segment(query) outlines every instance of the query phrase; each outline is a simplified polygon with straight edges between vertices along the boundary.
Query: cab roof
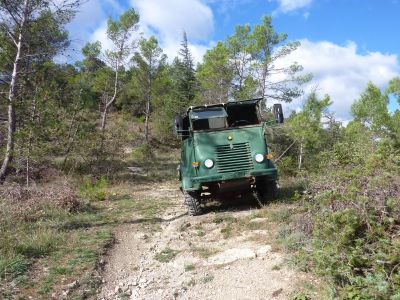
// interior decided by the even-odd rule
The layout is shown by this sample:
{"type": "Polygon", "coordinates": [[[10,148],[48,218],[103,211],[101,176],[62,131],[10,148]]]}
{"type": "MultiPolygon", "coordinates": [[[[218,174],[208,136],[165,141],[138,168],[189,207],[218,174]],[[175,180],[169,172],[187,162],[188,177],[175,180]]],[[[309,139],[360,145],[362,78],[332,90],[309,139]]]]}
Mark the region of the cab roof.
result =
{"type": "Polygon", "coordinates": [[[208,105],[194,106],[190,106],[187,111],[188,115],[191,111],[193,114],[197,114],[203,112],[221,111],[221,109],[219,111],[218,108],[223,108],[234,106],[247,105],[256,105],[264,98],[256,98],[254,99],[238,101],[235,101],[217,104],[208,105]]]}

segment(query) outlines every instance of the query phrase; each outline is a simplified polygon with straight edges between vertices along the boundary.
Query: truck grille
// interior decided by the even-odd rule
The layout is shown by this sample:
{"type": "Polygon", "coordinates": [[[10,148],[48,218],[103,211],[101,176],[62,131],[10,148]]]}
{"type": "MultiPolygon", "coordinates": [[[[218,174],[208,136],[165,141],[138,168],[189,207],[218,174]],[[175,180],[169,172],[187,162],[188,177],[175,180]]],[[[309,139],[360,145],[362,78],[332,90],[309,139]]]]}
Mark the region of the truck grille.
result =
{"type": "Polygon", "coordinates": [[[253,163],[249,143],[235,143],[237,144],[220,145],[215,147],[216,159],[217,164],[216,164],[218,172],[223,173],[233,172],[238,171],[244,171],[253,169],[253,163]]]}

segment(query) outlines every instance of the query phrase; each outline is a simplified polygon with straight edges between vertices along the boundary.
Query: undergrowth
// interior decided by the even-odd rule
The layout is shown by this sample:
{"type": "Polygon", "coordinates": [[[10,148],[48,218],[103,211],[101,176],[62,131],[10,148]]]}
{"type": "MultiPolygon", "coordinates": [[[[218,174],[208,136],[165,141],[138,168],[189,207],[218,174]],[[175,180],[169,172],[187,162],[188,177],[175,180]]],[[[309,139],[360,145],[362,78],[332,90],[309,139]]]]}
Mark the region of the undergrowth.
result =
{"type": "Polygon", "coordinates": [[[382,142],[375,148],[365,144],[364,149],[345,149],[348,145],[338,145],[333,152],[327,153],[330,157],[329,164],[322,166],[324,173],[310,174],[308,186],[298,201],[296,211],[289,216],[286,212],[276,213],[283,225],[277,236],[281,246],[296,253],[294,260],[298,267],[306,271],[311,271],[320,276],[328,283],[331,298],[350,299],[400,299],[400,163],[400,156],[397,148],[382,142]],[[369,155],[365,155],[366,147],[370,147],[369,155]]]}
{"type": "Polygon", "coordinates": [[[58,295],[66,289],[69,283],[79,280],[79,288],[69,294],[72,298],[76,296],[88,297],[95,294],[100,283],[95,271],[99,257],[103,254],[105,247],[113,241],[112,229],[116,225],[127,222],[131,222],[134,214],[142,216],[135,221],[147,227],[157,229],[159,221],[158,215],[169,205],[168,199],[134,199],[120,187],[105,186],[106,181],[101,179],[98,181],[84,182],[79,194],[69,187],[27,188],[16,185],[0,187],[0,299],[6,299],[31,295],[36,299],[49,298],[54,292],[58,295]],[[99,190],[108,197],[98,197],[99,190]],[[86,196],[87,201],[81,199],[82,194],[86,196]]]}

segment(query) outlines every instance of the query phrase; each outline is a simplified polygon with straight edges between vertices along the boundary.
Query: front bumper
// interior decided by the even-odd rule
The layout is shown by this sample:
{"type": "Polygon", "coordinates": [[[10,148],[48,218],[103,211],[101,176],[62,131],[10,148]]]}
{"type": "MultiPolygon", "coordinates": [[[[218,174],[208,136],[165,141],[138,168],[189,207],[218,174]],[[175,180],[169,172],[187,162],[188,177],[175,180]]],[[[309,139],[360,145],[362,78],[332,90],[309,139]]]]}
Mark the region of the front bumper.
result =
{"type": "Polygon", "coordinates": [[[277,178],[277,169],[273,168],[263,169],[247,171],[239,171],[227,173],[219,174],[208,176],[202,176],[190,178],[187,186],[183,186],[183,189],[188,191],[195,190],[199,190],[202,184],[214,182],[224,180],[229,180],[245,178],[249,178],[261,176],[267,176],[274,180],[278,179],[277,178]]]}

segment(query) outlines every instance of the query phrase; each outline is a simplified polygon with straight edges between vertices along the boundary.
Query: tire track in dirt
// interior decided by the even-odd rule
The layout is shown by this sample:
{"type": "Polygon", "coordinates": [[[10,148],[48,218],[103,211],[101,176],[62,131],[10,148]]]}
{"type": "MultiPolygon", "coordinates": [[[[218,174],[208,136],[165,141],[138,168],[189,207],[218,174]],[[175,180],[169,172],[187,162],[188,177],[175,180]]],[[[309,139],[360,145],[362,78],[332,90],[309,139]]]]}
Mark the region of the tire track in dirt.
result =
{"type": "Polygon", "coordinates": [[[103,284],[97,299],[287,299],[300,285],[309,280],[308,275],[285,266],[285,254],[273,251],[270,242],[275,234],[274,229],[268,230],[268,218],[251,218],[256,211],[250,207],[231,206],[226,210],[209,212],[204,215],[196,217],[188,217],[180,193],[174,186],[168,185],[153,189],[142,189],[136,197],[151,195],[156,198],[169,198],[172,204],[158,221],[156,230],[150,225],[133,223],[119,226],[115,232],[117,243],[106,258],[106,264],[103,274],[103,284]],[[223,220],[247,218],[253,225],[229,236],[223,236],[223,229],[229,230],[229,224],[223,220]]]}

